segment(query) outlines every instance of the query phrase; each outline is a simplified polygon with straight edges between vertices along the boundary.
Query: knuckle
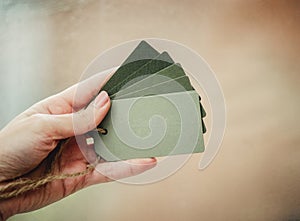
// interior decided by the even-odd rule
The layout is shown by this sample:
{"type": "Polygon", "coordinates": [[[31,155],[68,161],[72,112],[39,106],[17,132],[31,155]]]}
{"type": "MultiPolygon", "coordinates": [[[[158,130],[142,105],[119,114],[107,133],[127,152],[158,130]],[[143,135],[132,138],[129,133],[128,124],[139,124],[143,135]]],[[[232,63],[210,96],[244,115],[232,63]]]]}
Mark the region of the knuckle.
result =
{"type": "Polygon", "coordinates": [[[109,177],[111,175],[112,169],[112,165],[110,163],[106,163],[106,166],[105,164],[103,172],[104,174],[102,175],[109,177]]]}
{"type": "Polygon", "coordinates": [[[74,116],[78,119],[74,122],[77,122],[80,127],[84,130],[87,131],[91,130],[96,127],[96,126],[94,122],[93,115],[88,111],[87,110],[83,111],[77,112],[77,116],[74,116]]]}
{"type": "Polygon", "coordinates": [[[129,175],[131,176],[136,175],[135,166],[133,165],[129,165],[129,175]]]}
{"type": "Polygon", "coordinates": [[[104,180],[104,182],[108,182],[113,180],[113,167],[111,163],[106,163],[104,164],[103,165],[102,170],[101,172],[103,176],[104,180]]]}
{"type": "Polygon", "coordinates": [[[27,123],[28,123],[30,128],[35,132],[42,135],[43,133],[48,139],[48,137],[51,138],[55,131],[56,130],[55,123],[51,123],[51,117],[47,115],[43,114],[35,114],[31,116],[30,116],[27,123]]]}
{"type": "Polygon", "coordinates": [[[47,118],[42,114],[35,114],[29,117],[29,121],[28,123],[32,125],[35,128],[39,128],[45,126],[43,125],[47,125],[46,120],[47,122],[47,118]]]}
{"type": "Polygon", "coordinates": [[[104,176],[104,182],[107,182],[105,183],[110,182],[115,181],[113,179],[107,176],[104,176]]]}

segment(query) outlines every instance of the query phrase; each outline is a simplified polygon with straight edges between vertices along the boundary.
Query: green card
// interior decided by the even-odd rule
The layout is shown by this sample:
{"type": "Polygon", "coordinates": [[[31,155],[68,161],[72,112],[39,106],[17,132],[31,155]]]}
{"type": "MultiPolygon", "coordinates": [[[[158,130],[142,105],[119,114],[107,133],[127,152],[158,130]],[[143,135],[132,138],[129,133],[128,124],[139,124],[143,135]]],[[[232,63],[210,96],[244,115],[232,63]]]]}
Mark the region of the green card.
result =
{"type": "Polygon", "coordinates": [[[178,64],[174,64],[169,66],[154,74],[146,76],[146,78],[141,78],[139,82],[136,83],[132,86],[124,89],[115,94],[114,98],[117,99],[134,97],[146,95],[145,93],[140,93],[140,91],[148,90],[150,94],[169,93],[176,92],[180,91],[193,90],[193,89],[188,78],[185,74],[183,68],[178,64]],[[178,83],[183,87],[175,90],[175,86],[179,86],[178,83]]]}
{"type": "Polygon", "coordinates": [[[121,92],[121,91],[128,88],[129,87],[131,87],[137,83],[143,78],[152,74],[174,63],[170,56],[166,52],[162,52],[164,53],[160,54],[156,57],[145,64],[135,71],[128,71],[129,74],[119,83],[112,89],[117,92],[111,95],[111,99],[115,97],[116,93],[122,93],[121,92]]]}
{"type": "Polygon", "coordinates": [[[181,154],[195,153],[204,151],[204,143],[202,134],[201,119],[200,111],[198,101],[198,94],[194,91],[174,93],[167,94],[116,100],[112,101],[111,109],[104,121],[99,125],[103,128],[107,129],[107,135],[99,134],[94,134],[95,146],[95,152],[108,161],[114,161],[134,158],[153,157],[181,154]],[[188,104],[190,109],[185,108],[188,104]]]}
{"type": "Polygon", "coordinates": [[[102,89],[103,90],[107,91],[107,92],[110,96],[118,91],[118,89],[114,87],[121,82],[126,76],[135,71],[144,65],[152,59],[158,56],[160,54],[146,42],[142,41],[117,70],[107,83],[106,83],[102,89]]]}
{"type": "Polygon", "coordinates": [[[111,109],[105,118],[98,127],[108,130],[106,134],[99,134],[96,132],[90,132],[94,138],[95,142],[95,149],[96,153],[106,160],[111,161],[139,158],[203,152],[204,148],[203,134],[206,130],[204,122],[202,118],[207,115],[201,103],[201,99],[192,86],[189,79],[184,70],[179,63],[175,64],[173,60],[167,52],[162,52],[161,54],[145,41],[142,41],[122,64],[102,89],[107,91],[111,99],[111,109]]]}

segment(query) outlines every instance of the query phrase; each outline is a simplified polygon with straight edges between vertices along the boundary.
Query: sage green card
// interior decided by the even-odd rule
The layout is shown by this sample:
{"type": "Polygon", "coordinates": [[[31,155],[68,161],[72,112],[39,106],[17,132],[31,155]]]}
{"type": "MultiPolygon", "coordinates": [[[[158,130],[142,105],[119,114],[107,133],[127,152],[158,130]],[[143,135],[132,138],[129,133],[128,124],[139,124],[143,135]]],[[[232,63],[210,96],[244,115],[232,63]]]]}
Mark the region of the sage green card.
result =
{"type": "Polygon", "coordinates": [[[108,130],[106,135],[91,132],[95,142],[95,152],[107,161],[115,161],[135,158],[154,157],[171,155],[195,153],[204,151],[204,145],[202,132],[200,108],[198,94],[194,91],[183,91],[185,92],[172,93],[160,95],[114,100],[112,102],[110,111],[105,119],[99,126],[108,130]]]}

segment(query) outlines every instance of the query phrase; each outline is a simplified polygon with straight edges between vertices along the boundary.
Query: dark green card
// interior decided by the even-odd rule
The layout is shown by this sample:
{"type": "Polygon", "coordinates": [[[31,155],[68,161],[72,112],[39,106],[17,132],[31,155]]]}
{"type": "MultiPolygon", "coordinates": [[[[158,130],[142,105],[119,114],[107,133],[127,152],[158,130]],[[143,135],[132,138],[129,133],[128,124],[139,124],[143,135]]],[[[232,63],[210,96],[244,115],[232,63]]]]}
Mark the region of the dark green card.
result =
{"type": "Polygon", "coordinates": [[[116,85],[117,85],[124,79],[133,72],[135,71],[144,65],[152,59],[158,56],[160,54],[146,42],[142,41],[129,56],[118,69],[110,79],[104,86],[101,90],[105,90],[110,96],[118,91],[116,87],[116,89],[114,89],[116,85]]]}
{"type": "Polygon", "coordinates": [[[139,91],[147,89],[153,87],[158,90],[155,94],[159,94],[161,90],[166,91],[168,92],[166,93],[178,92],[178,88],[176,91],[171,90],[173,89],[172,85],[176,86],[176,82],[181,83],[182,87],[185,87],[181,90],[193,90],[193,89],[188,78],[185,74],[183,69],[182,68],[179,64],[173,64],[151,75],[146,75],[142,78],[132,86],[124,89],[115,94],[114,98],[117,99],[133,97],[139,96],[139,91]],[[168,81],[170,83],[166,85],[165,85],[168,81]],[[170,90],[169,92],[167,91],[170,90]]]}
{"type": "MultiPolygon", "coordinates": [[[[119,83],[115,86],[113,88],[114,91],[117,91],[117,93],[122,93],[121,91],[129,87],[131,87],[136,83],[146,76],[148,76],[174,63],[170,56],[165,52],[162,53],[142,66],[137,70],[133,72],[131,71],[127,72],[131,74],[129,74],[119,83]]],[[[116,93],[111,95],[111,99],[112,97],[113,99],[116,94],[116,93]]]]}

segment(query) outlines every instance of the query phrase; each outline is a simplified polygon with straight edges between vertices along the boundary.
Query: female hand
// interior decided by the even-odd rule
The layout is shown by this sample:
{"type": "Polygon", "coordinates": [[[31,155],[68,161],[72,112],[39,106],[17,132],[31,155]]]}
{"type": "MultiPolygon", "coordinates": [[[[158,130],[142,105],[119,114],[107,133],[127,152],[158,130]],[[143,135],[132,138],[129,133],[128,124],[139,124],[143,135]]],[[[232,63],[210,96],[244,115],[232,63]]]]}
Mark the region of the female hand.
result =
{"type": "MultiPolygon", "coordinates": [[[[85,155],[79,148],[78,141],[85,141],[86,137],[85,133],[95,128],[103,119],[107,113],[110,107],[110,99],[105,91],[98,93],[108,77],[103,75],[96,75],[55,95],[45,99],[34,105],[18,116],[0,131],[0,182],[5,183],[12,179],[19,177],[32,179],[41,177],[44,173],[45,169],[45,160],[51,151],[55,149],[60,140],[71,137],[71,139],[67,142],[54,166],[53,174],[68,174],[85,170],[88,164],[87,160],[85,156],[93,157],[95,154],[93,148],[86,144],[85,155]],[[80,99],[74,99],[74,95],[79,92],[80,99]],[[76,127],[74,131],[74,119],[76,119],[76,127]],[[89,103],[96,96],[95,100],[89,103]]],[[[119,179],[139,174],[155,166],[156,162],[156,158],[148,158],[144,159],[138,159],[121,162],[106,162],[98,164],[94,170],[86,175],[74,178],[68,178],[61,180],[55,180],[37,189],[9,199],[0,200],[0,220],[4,220],[15,214],[34,210],[55,202],[81,189],[90,185],[110,181],[113,179],[119,179]],[[97,167],[99,171],[105,171],[105,176],[97,171],[97,167]]]]}

